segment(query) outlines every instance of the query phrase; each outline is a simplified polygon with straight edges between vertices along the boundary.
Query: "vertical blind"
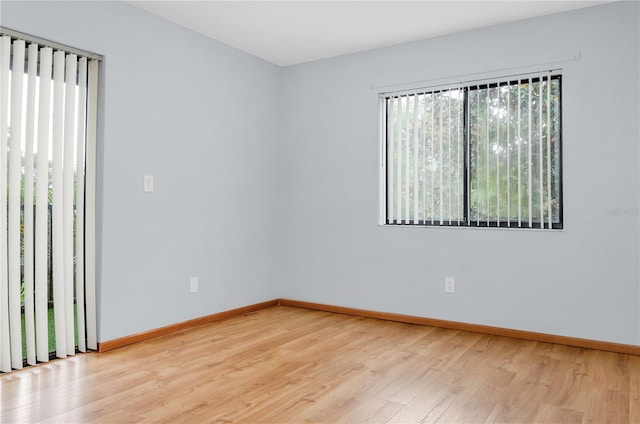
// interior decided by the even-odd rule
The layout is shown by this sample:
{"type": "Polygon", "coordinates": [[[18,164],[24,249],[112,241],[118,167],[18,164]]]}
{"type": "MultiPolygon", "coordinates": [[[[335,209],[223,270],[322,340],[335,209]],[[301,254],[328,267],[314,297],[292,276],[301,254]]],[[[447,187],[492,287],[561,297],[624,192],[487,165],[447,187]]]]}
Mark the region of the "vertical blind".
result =
{"type": "Polygon", "coordinates": [[[561,228],[561,144],[560,75],[546,72],[528,78],[470,87],[468,91],[469,106],[479,117],[469,119],[469,161],[470,199],[468,205],[468,216],[479,226],[500,226],[526,228],[561,228]]]}
{"type": "Polygon", "coordinates": [[[562,228],[561,157],[561,76],[556,70],[490,82],[467,84],[434,90],[400,92],[381,95],[382,170],[381,175],[381,223],[391,225],[420,225],[537,228],[562,228]]]}
{"type": "Polygon", "coordinates": [[[387,173],[387,223],[448,224],[462,221],[464,204],[462,195],[463,163],[463,121],[461,120],[463,108],[463,89],[452,89],[387,97],[387,137],[386,141],[387,173]]]}
{"type": "Polygon", "coordinates": [[[24,40],[12,35],[0,35],[0,341],[0,371],[5,372],[22,368],[25,361],[29,365],[50,360],[51,343],[56,357],[63,357],[97,347],[95,296],[95,180],[98,71],[99,60],[85,57],[62,49],[24,40]]]}

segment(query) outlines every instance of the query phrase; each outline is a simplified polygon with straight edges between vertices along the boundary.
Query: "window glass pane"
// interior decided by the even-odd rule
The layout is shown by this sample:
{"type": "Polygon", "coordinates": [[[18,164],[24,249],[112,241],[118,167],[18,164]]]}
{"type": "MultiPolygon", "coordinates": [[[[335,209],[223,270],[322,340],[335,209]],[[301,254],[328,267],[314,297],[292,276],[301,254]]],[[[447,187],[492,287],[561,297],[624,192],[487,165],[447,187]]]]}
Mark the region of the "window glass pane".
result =
{"type": "Polygon", "coordinates": [[[548,227],[550,210],[552,223],[560,223],[560,79],[539,79],[470,88],[468,97],[469,105],[469,125],[470,221],[476,225],[505,226],[518,226],[519,221],[524,226],[540,227],[543,221],[548,227]]]}

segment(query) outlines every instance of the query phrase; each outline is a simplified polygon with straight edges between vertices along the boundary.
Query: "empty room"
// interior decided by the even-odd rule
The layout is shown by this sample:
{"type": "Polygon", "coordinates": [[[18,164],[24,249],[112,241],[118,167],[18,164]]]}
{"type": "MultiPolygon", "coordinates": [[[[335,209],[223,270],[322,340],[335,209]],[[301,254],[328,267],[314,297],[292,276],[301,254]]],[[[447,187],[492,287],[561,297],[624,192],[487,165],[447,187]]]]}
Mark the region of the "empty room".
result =
{"type": "Polygon", "coordinates": [[[530,423],[638,423],[640,413],[640,2],[628,1],[1,1],[0,13],[0,423],[244,422],[249,423],[530,423]]]}

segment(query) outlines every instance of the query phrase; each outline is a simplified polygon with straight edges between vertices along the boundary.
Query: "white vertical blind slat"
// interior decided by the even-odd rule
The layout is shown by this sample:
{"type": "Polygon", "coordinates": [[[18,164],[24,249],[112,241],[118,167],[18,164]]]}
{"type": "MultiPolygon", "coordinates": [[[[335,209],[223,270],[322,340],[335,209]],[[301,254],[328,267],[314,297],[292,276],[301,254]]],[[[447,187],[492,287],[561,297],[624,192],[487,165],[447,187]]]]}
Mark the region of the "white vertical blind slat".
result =
{"type": "MultiPolygon", "coordinates": [[[[0,94],[0,149],[0,234],[7,234],[7,173],[8,169],[7,152],[9,117],[9,94],[11,41],[9,37],[0,37],[0,94]]],[[[11,356],[9,322],[9,284],[7,263],[8,259],[8,245],[3,241],[0,245],[0,371],[7,372],[11,370],[11,356]]]]}
{"type": "Polygon", "coordinates": [[[404,209],[404,221],[407,225],[410,220],[410,203],[411,191],[409,175],[410,177],[410,146],[411,142],[410,129],[410,101],[409,96],[405,96],[405,119],[406,121],[405,126],[404,149],[405,158],[403,166],[404,174],[403,187],[404,185],[404,194],[403,192],[405,206],[404,209]]]}
{"type": "Polygon", "coordinates": [[[422,95],[423,103],[423,118],[421,123],[422,133],[422,161],[423,165],[422,178],[423,182],[422,187],[422,216],[423,222],[427,222],[426,221],[428,217],[427,208],[427,174],[426,170],[427,148],[427,127],[426,123],[427,111],[427,98],[426,94],[422,95]]]}
{"type": "Polygon", "coordinates": [[[517,100],[518,104],[517,115],[517,159],[518,163],[517,170],[517,179],[518,213],[518,227],[522,227],[522,203],[521,190],[522,186],[521,173],[522,166],[521,155],[521,146],[522,142],[521,129],[521,83],[519,80],[517,90],[517,100]]]}
{"type": "Polygon", "coordinates": [[[25,335],[27,358],[27,364],[36,365],[36,349],[34,295],[34,171],[35,125],[37,75],[38,57],[38,45],[30,44],[28,51],[28,73],[25,141],[24,201],[24,299],[25,335]]]}
{"type": "Polygon", "coordinates": [[[553,219],[552,214],[551,168],[551,108],[550,104],[551,100],[551,76],[548,74],[546,88],[547,88],[546,109],[546,139],[547,161],[547,205],[548,223],[548,227],[552,228],[553,219]]]}
{"type": "Polygon", "coordinates": [[[417,94],[413,96],[413,223],[418,223],[418,197],[420,194],[420,189],[418,181],[418,130],[419,126],[418,121],[418,96],[417,94]]]}
{"type": "Polygon", "coordinates": [[[388,109],[387,113],[391,121],[387,129],[387,137],[388,143],[382,143],[387,145],[387,158],[386,162],[387,168],[386,194],[387,198],[387,209],[388,213],[387,218],[389,222],[395,222],[394,193],[394,167],[395,163],[394,158],[395,153],[394,148],[395,140],[394,133],[397,129],[397,123],[394,125],[395,112],[396,98],[390,98],[388,101],[388,109]]]}
{"type": "Polygon", "coordinates": [[[452,93],[450,89],[448,92],[448,104],[447,117],[448,125],[447,152],[448,172],[447,170],[448,186],[447,200],[448,208],[448,221],[450,225],[452,221],[452,201],[451,178],[452,171],[451,150],[452,141],[451,124],[452,116],[451,109],[451,97],[452,93]]]}
{"type": "Polygon", "coordinates": [[[19,369],[23,368],[22,353],[21,304],[20,294],[21,278],[21,236],[20,232],[21,220],[21,198],[22,164],[21,155],[23,104],[23,90],[24,72],[22,68],[25,60],[25,42],[21,40],[14,40],[12,49],[13,61],[20,66],[11,73],[11,109],[8,168],[9,173],[8,178],[8,266],[9,288],[9,317],[11,348],[11,360],[13,369],[19,369]]]}
{"type": "Polygon", "coordinates": [[[77,56],[69,53],[66,57],[65,72],[65,102],[63,144],[63,180],[62,184],[63,190],[63,236],[64,284],[64,298],[66,349],[67,356],[75,354],[74,303],[74,207],[74,167],[76,119],[76,90],[77,56]]]}
{"type": "Polygon", "coordinates": [[[64,273],[65,263],[62,256],[64,251],[63,186],[63,173],[64,151],[63,146],[64,138],[64,81],[65,53],[57,50],[54,54],[53,117],[52,191],[52,251],[59,255],[57,259],[53,261],[53,294],[56,349],[56,357],[63,358],[67,356],[65,313],[64,309],[65,305],[65,277],[64,273]]]}
{"type": "Polygon", "coordinates": [[[46,363],[49,359],[48,338],[48,252],[49,230],[48,220],[49,208],[49,166],[48,162],[49,152],[51,114],[52,60],[53,52],[51,48],[41,48],[40,53],[40,77],[38,115],[38,134],[37,145],[35,198],[36,202],[35,239],[35,298],[36,320],[36,345],[37,361],[46,363]]]}
{"type": "Polygon", "coordinates": [[[85,325],[84,290],[85,285],[84,272],[84,199],[85,183],[84,179],[85,173],[85,142],[86,98],[87,68],[87,58],[80,58],[78,72],[78,98],[76,144],[76,168],[77,172],[75,192],[76,196],[76,226],[75,251],[76,265],[75,276],[77,319],[76,318],[78,337],[78,349],[81,353],[86,351],[85,325]]]}
{"type": "MultiPolygon", "coordinates": [[[[431,122],[430,120],[431,128],[431,137],[430,141],[431,149],[430,161],[431,163],[435,158],[435,101],[436,93],[431,93],[431,122]]],[[[435,221],[435,195],[434,191],[435,179],[435,173],[430,163],[428,164],[431,178],[430,193],[430,204],[431,224],[433,225],[435,221]]]]}
{"type": "Polygon", "coordinates": [[[496,127],[496,217],[497,225],[500,226],[500,152],[501,148],[500,139],[500,100],[501,94],[500,87],[499,83],[496,89],[497,93],[497,98],[496,100],[497,104],[496,127]]]}
{"type": "MultiPolygon", "coordinates": [[[[477,139],[475,144],[476,146],[476,155],[477,167],[480,168],[479,164],[481,159],[480,156],[480,146],[481,142],[480,125],[479,127],[480,119],[480,114],[481,110],[480,105],[481,105],[480,92],[480,88],[478,85],[476,88],[476,100],[477,104],[476,113],[476,120],[475,120],[477,132],[477,139]]],[[[477,183],[478,189],[480,188],[481,180],[481,176],[478,172],[477,183]]],[[[478,210],[477,216],[477,220],[476,225],[480,226],[480,218],[481,214],[478,210]]],[[[477,203],[478,209],[480,206],[480,201],[478,198],[477,203]]]]}
{"type": "Polygon", "coordinates": [[[543,155],[544,135],[543,120],[543,75],[541,75],[539,80],[538,111],[537,121],[538,119],[539,136],[538,145],[539,149],[538,153],[539,171],[539,183],[538,188],[539,196],[540,218],[540,224],[541,228],[544,228],[544,188],[544,173],[543,168],[544,164],[543,155]]]}
{"type": "Polygon", "coordinates": [[[396,170],[396,223],[401,223],[402,219],[402,129],[403,131],[402,122],[402,99],[400,96],[398,99],[397,124],[398,128],[397,133],[397,139],[396,170]]]}
{"type": "Polygon", "coordinates": [[[438,182],[439,186],[438,193],[439,191],[439,221],[441,225],[444,223],[444,191],[443,164],[444,160],[443,147],[443,117],[442,92],[439,92],[438,95],[439,117],[438,146],[438,154],[439,176],[438,182]]]}
{"type": "Polygon", "coordinates": [[[487,86],[486,93],[486,101],[485,105],[486,109],[486,117],[485,124],[486,128],[485,145],[485,151],[486,161],[485,165],[486,171],[486,178],[485,182],[486,190],[486,210],[485,208],[487,226],[489,225],[490,219],[490,208],[491,208],[489,196],[490,190],[490,90],[487,86]]]}
{"type": "Polygon", "coordinates": [[[510,183],[511,171],[510,173],[511,143],[510,133],[511,121],[510,117],[511,109],[511,96],[510,96],[512,88],[510,82],[507,87],[507,96],[506,121],[507,123],[506,128],[507,134],[506,147],[507,151],[506,151],[507,187],[507,226],[510,227],[512,218],[511,215],[511,187],[510,183]]]}
{"type": "Polygon", "coordinates": [[[91,60],[88,65],[87,110],[86,152],[85,213],[85,292],[87,348],[95,350],[97,346],[97,322],[96,299],[96,272],[95,267],[96,255],[95,238],[96,224],[95,220],[96,210],[96,160],[97,138],[99,61],[91,60]]]}
{"type": "MultiPolygon", "coordinates": [[[[460,101],[461,90],[458,90],[458,100],[457,104],[458,104],[457,110],[458,114],[457,127],[457,138],[456,143],[457,149],[457,153],[456,157],[458,162],[456,166],[456,189],[460,190],[460,176],[462,173],[461,158],[464,151],[462,147],[462,130],[461,111],[464,103],[460,101]]],[[[456,205],[457,217],[458,224],[460,224],[463,215],[461,197],[459,192],[456,197],[457,201],[456,205]]]]}
{"type": "Polygon", "coordinates": [[[532,189],[532,144],[533,140],[532,133],[532,103],[533,85],[530,77],[528,84],[528,139],[527,144],[528,148],[527,155],[528,183],[527,187],[528,193],[528,223],[529,227],[532,227],[533,212],[532,189]]]}
{"type": "MultiPolygon", "coordinates": [[[[466,113],[468,117],[465,124],[465,128],[467,135],[468,141],[465,141],[466,155],[465,159],[470,168],[471,164],[471,147],[470,143],[471,137],[471,100],[469,97],[466,103],[466,113]]],[[[471,221],[471,203],[468,198],[467,202],[466,215],[468,220],[471,221]]],[[[470,172],[466,172],[466,179],[464,182],[468,188],[469,194],[471,191],[470,172]]],[[[469,96],[471,90],[467,89],[465,95],[469,96]]]]}

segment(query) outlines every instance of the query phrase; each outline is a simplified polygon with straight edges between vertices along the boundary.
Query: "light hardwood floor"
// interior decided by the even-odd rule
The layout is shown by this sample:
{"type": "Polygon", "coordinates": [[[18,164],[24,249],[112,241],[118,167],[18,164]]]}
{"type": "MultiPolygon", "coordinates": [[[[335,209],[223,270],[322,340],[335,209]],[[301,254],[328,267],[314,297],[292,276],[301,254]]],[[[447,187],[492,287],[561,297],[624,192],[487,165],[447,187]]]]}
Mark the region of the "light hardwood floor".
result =
{"type": "Polygon", "coordinates": [[[116,423],[153,422],[188,423],[220,422],[275,423],[438,423],[529,422],[640,423],[640,357],[487,335],[278,306],[102,353],[84,354],[0,376],[0,423],[26,422],[93,422],[116,423]]]}

